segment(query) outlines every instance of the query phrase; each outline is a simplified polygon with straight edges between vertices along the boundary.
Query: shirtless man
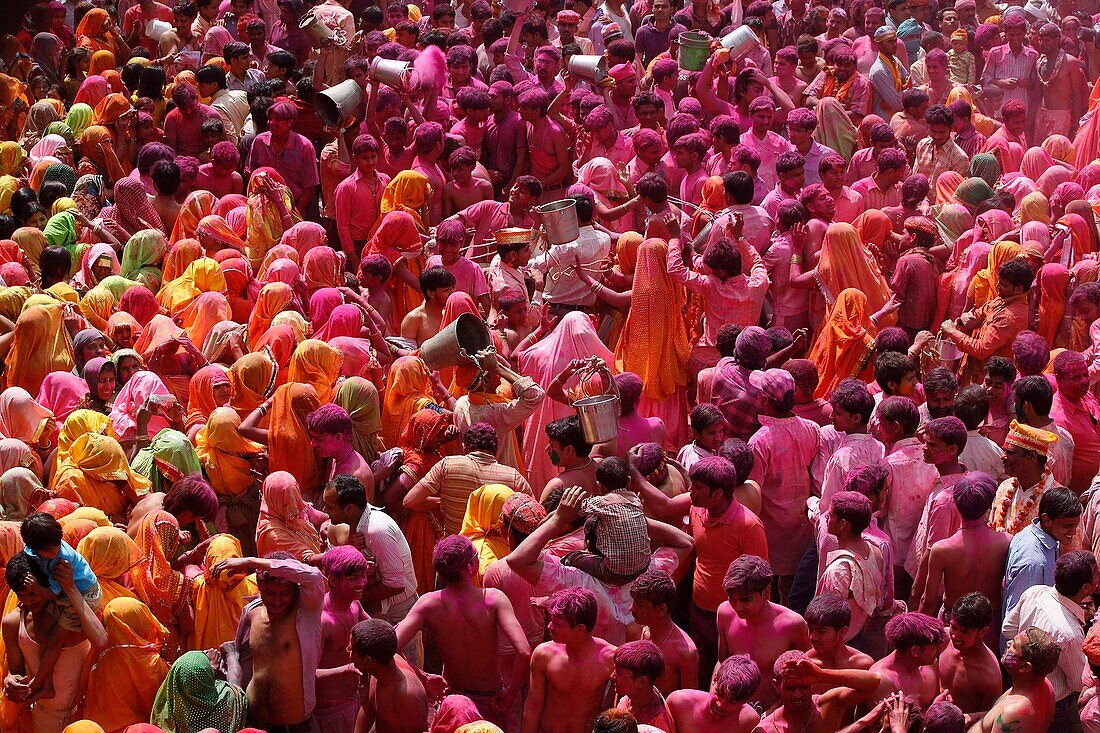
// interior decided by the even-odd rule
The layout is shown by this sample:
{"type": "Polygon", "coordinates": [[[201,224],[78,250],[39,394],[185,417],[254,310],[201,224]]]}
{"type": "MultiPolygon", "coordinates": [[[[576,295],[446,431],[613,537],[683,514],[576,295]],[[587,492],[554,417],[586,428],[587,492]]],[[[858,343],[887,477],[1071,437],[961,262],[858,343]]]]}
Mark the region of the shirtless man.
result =
{"type": "Polygon", "coordinates": [[[479,555],[471,541],[463,535],[449,535],[435,545],[432,559],[434,568],[443,588],[420,597],[396,628],[398,648],[403,648],[423,629],[433,638],[443,663],[443,675],[453,692],[471,697],[484,717],[502,724],[516,700],[527,674],[531,657],[530,646],[507,597],[502,591],[475,586],[473,580],[479,569],[479,555]],[[503,636],[515,652],[511,679],[503,683],[498,664],[499,639],[503,636]]]}
{"type": "Polygon", "coordinates": [[[402,338],[412,339],[419,345],[439,332],[446,301],[455,290],[456,282],[454,275],[441,267],[428,267],[419,275],[419,286],[424,298],[424,302],[405,315],[401,323],[400,334],[402,338]]]}
{"type": "Polygon", "coordinates": [[[367,302],[381,318],[383,334],[392,318],[393,302],[383,285],[393,274],[393,268],[385,257],[378,254],[363,257],[358,270],[357,282],[360,287],[360,293],[364,294],[367,302]]]}
{"type": "Polygon", "coordinates": [[[308,733],[311,729],[316,697],[316,685],[322,647],[322,613],[325,591],[321,572],[294,559],[286,552],[273,552],[266,558],[229,558],[216,565],[212,574],[256,572],[259,597],[244,607],[236,637],[236,648],[251,658],[251,679],[230,679],[235,684],[246,686],[249,726],[264,729],[272,726],[289,733],[308,733]],[[300,638],[300,630],[308,633],[308,638],[300,638]]]}
{"type": "Polygon", "coordinates": [[[959,599],[972,590],[982,593],[993,606],[993,618],[1000,618],[1002,586],[1007,555],[1012,536],[1003,532],[997,532],[988,526],[987,519],[996,491],[996,482],[987,475],[972,474],[952,487],[954,504],[962,519],[961,528],[948,538],[937,541],[932,546],[927,564],[927,579],[919,610],[929,615],[936,615],[940,609],[951,609],[959,599]]]}
{"type": "Polygon", "coordinates": [[[307,416],[307,429],[311,444],[318,458],[328,463],[327,481],[338,475],[351,475],[358,479],[363,485],[369,501],[374,500],[374,476],[370,465],[355,449],[353,443],[354,427],[348,412],[338,405],[329,403],[322,406],[307,416]]]}
{"type": "Polygon", "coordinates": [[[676,690],[693,688],[698,682],[699,655],[695,643],[687,633],[673,622],[671,616],[676,600],[676,586],[670,575],[659,569],[645,572],[633,581],[630,588],[632,601],[631,610],[636,625],[628,632],[628,639],[647,639],[656,643],[662,654],[665,665],[664,673],[655,681],[655,685],[662,695],[667,696],[676,690]]]}
{"type": "Polygon", "coordinates": [[[523,711],[521,733],[589,733],[597,715],[609,705],[610,680],[614,671],[614,646],[593,635],[598,613],[597,599],[591,590],[570,586],[551,595],[545,607],[549,620],[548,631],[551,640],[539,645],[532,654],[529,692],[523,711]]]}
{"type": "Polygon", "coordinates": [[[1033,626],[1010,639],[1001,661],[1011,680],[1011,687],[1000,696],[989,711],[969,728],[969,733],[1041,733],[1047,730],[1053,719],[1055,706],[1052,688],[1045,677],[1057,667],[1061,651],[1057,641],[1046,632],[1033,626]]]}
{"type": "Polygon", "coordinates": [[[426,176],[431,187],[431,195],[427,202],[428,213],[425,222],[428,226],[436,226],[443,218],[443,193],[447,177],[439,161],[443,151],[444,141],[444,129],[438,122],[429,121],[417,126],[413,136],[413,145],[416,155],[409,168],[426,176]]]}
{"type": "MultiPolygon", "coordinates": [[[[546,425],[545,430],[549,440],[548,452],[551,463],[560,469],[560,473],[548,481],[542,492],[542,496],[555,489],[579,486],[590,496],[599,495],[595,474],[596,465],[591,456],[592,445],[585,441],[584,434],[578,418],[571,416],[555,420],[546,425]]],[[[547,389],[547,394],[552,394],[557,382],[557,378],[547,389]]]]}
{"type": "Polygon", "coordinates": [[[428,695],[419,677],[409,663],[402,657],[397,655],[397,634],[389,623],[380,619],[359,621],[351,630],[350,654],[353,663],[360,673],[369,678],[366,693],[363,697],[353,733],[369,733],[373,726],[376,733],[421,733],[428,728],[428,695]]]}
{"type": "Polygon", "coordinates": [[[1081,62],[1075,57],[1067,54],[1061,47],[1062,33],[1058,26],[1053,23],[1045,23],[1039,26],[1037,48],[1041,54],[1036,64],[1036,73],[1040,103],[1035,116],[1033,140],[1043,140],[1054,134],[1072,137],[1076,132],[1077,126],[1087,107],[1089,88],[1081,62]]]}
{"type": "Polygon", "coordinates": [[[879,675],[869,671],[852,669],[830,670],[811,660],[806,653],[799,650],[791,650],[781,655],[775,662],[773,683],[781,704],[761,721],[755,733],[830,733],[837,730],[847,713],[875,690],[880,682],[879,675]],[[827,690],[821,695],[812,694],[812,690],[817,687],[827,690]]]}
{"type": "MultiPolygon", "coordinates": [[[[742,555],[731,564],[723,582],[728,600],[719,606],[717,616],[719,649],[718,658],[723,661],[733,650],[746,652],[761,669],[770,669],[782,653],[795,649],[805,651],[811,648],[806,622],[799,614],[769,600],[774,573],[769,563],[756,555],[742,555]]],[[[767,689],[762,685],[751,699],[766,710],[777,700],[777,693],[774,687],[767,689]]]]}
{"type": "Polygon", "coordinates": [[[176,195],[180,187],[180,168],[172,161],[159,161],[151,168],[150,175],[156,195],[150,197],[150,201],[157,212],[166,230],[171,232],[182,206],[176,199],[176,195]]]}
{"type": "MultiPolygon", "coordinates": [[[[830,594],[822,594],[814,598],[807,607],[804,615],[807,625],[811,648],[807,656],[825,670],[870,669],[874,661],[870,656],[847,645],[845,641],[852,614],[851,608],[847,602],[838,596],[830,594]]],[[[822,693],[828,688],[815,688],[814,693],[822,693]]]]}
{"type": "Polygon", "coordinates": [[[317,689],[318,703],[315,714],[317,729],[323,733],[345,733],[351,729],[360,710],[359,697],[360,676],[349,653],[349,628],[370,618],[359,603],[371,565],[361,551],[348,544],[325,551],[322,568],[330,590],[325,596],[322,614],[322,648],[317,677],[317,689]]]}
{"type": "Polygon", "coordinates": [[[754,730],[760,721],[760,716],[748,702],[756,693],[761,681],[761,674],[758,666],[748,655],[738,654],[727,658],[719,664],[713,675],[708,693],[694,689],[680,689],[668,696],[666,703],[678,733],[749,733],[754,730]]]}
{"type": "Polygon", "coordinates": [[[987,635],[994,616],[989,599],[977,592],[971,592],[959,599],[952,608],[949,632],[950,643],[937,659],[937,668],[941,686],[951,694],[952,700],[965,714],[988,710],[1002,690],[1001,673],[997,657],[983,641],[987,635]]]}
{"type": "Polygon", "coordinates": [[[543,191],[540,200],[544,202],[564,198],[566,180],[572,176],[569,151],[570,143],[569,137],[558,123],[547,117],[551,101],[550,95],[543,89],[531,88],[520,94],[518,100],[520,117],[527,126],[527,137],[530,154],[530,173],[542,183],[543,191]]]}
{"type": "Polygon", "coordinates": [[[193,542],[188,538],[183,538],[183,544],[187,546],[206,540],[210,536],[204,523],[213,521],[218,509],[217,494],[209,484],[198,475],[184,477],[167,488],[171,489],[169,493],[159,491],[145,495],[134,507],[129,517],[127,532],[132,538],[136,538],[141,520],[149,513],[155,511],[166,511],[175,517],[181,529],[193,525],[198,536],[193,542]]]}
{"type": "Polygon", "coordinates": [[[887,642],[895,650],[871,666],[871,671],[881,675],[881,683],[871,699],[873,705],[895,692],[900,692],[907,698],[917,698],[921,710],[927,708],[934,700],[940,690],[935,661],[943,646],[946,636],[941,622],[923,613],[907,612],[894,617],[887,623],[885,631],[887,642]]]}

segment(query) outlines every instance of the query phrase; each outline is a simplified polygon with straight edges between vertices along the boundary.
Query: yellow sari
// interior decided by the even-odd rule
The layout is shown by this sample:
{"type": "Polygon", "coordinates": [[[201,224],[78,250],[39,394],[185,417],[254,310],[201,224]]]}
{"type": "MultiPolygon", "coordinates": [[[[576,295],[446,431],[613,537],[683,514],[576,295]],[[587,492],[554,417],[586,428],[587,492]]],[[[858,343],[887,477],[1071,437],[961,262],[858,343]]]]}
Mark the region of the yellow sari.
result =
{"type": "Polygon", "coordinates": [[[135,594],[121,583],[122,579],[128,578],[129,570],[140,560],[140,551],[136,543],[120,528],[105,526],[96,528],[81,540],[77,548],[78,553],[85,558],[99,581],[102,592],[102,601],[104,605],[117,598],[136,598],[135,594]]]}
{"type": "Polygon", "coordinates": [[[188,648],[201,650],[219,647],[221,643],[232,640],[236,633],[243,607],[259,593],[254,577],[238,573],[230,574],[223,571],[215,575],[214,568],[225,559],[243,557],[240,542],[230,534],[219,534],[212,539],[207,549],[204,561],[205,573],[193,579],[193,599],[195,615],[195,630],[188,642],[188,648]]]}
{"type": "Polygon", "coordinates": [[[63,308],[61,304],[35,306],[25,309],[16,321],[11,348],[5,359],[6,387],[19,386],[31,394],[38,394],[45,376],[52,371],[71,371],[75,365],[67,329],[63,325],[63,308]]]}
{"type": "Polygon", "coordinates": [[[980,306],[998,297],[998,287],[999,279],[997,272],[1002,264],[1021,255],[1023,250],[1018,243],[1007,241],[1000,241],[994,244],[987,257],[987,267],[979,272],[970,283],[967,295],[973,301],[974,307],[980,306]]]}
{"type": "Polygon", "coordinates": [[[94,433],[88,433],[76,439],[72,445],[68,455],[59,465],[50,487],[60,496],[83,505],[97,507],[112,518],[123,518],[131,502],[116,485],[114,481],[127,481],[138,496],[147,492],[151,485],[149,480],[132,470],[122,447],[114,438],[94,433]]]}
{"type": "Polygon", "coordinates": [[[288,381],[312,385],[316,391],[318,400],[323,405],[331,400],[340,371],[343,358],[340,352],[323,341],[315,339],[308,339],[298,344],[290,360],[288,376],[288,381]]]}
{"type": "Polygon", "coordinates": [[[505,531],[501,525],[501,514],[505,502],[515,491],[501,484],[485,484],[470,494],[460,533],[471,540],[479,555],[479,569],[474,581],[476,585],[481,586],[483,574],[490,564],[510,553],[510,545],[505,531]]]}
{"type": "Polygon", "coordinates": [[[869,377],[870,358],[874,345],[875,328],[868,315],[868,299],[864,293],[854,288],[848,288],[841,292],[832,308],[812,349],[809,358],[818,366],[821,375],[815,397],[826,397],[843,379],[851,377],[869,377]]]}

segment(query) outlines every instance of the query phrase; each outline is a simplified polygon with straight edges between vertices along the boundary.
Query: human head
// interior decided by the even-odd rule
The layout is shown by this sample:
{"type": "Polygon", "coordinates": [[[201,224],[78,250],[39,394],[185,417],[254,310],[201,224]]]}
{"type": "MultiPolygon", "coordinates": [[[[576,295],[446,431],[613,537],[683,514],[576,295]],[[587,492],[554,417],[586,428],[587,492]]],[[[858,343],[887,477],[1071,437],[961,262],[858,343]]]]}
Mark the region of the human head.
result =
{"type": "Polygon", "coordinates": [[[390,665],[397,652],[397,636],[393,626],[387,621],[380,619],[369,619],[358,623],[351,629],[350,642],[351,660],[359,671],[369,673],[390,665]]]}
{"type": "Polygon", "coordinates": [[[893,617],[886,625],[885,632],[887,641],[895,650],[899,657],[908,657],[915,665],[922,666],[932,663],[939,652],[939,647],[945,636],[943,624],[938,620],[919,612],[906,612],[893,617]]]}
{"type": "Polygon", "coordinates": [[[449,535],[436,543],[432,555],[432,563],[437,575],[444,584],[449,585],[455,584],[471,578],[476,574],[478,567],[478,553],[469,538],[462,535],[449,535]]]}
{"type": "Polygon", "coordinates": [[[714,405],[705,403],[694,406],[689,415],[689,424],[692,430],[696,444],[711,452],[716,452],[724,440],[726,432],[726,422],[722,412],[714,405]]]}
{"type": "Polygon", "coordinates": [[[631,612],[635,619],[636,623],[647,626],[661,619],[670,617],[676,602],[676,586],[670,575],[663,570],[647,570],[633,581],[630,588],[630,594],[632,599],[631,612]]]}
{"type": "Polygon", "coordinates": [[[20,533],[24,546],[33,551],[37,555],[46,559],[54,559],[60,552],[63,534],[61,526],[55,518],[49,514],[42,512],[36,512],[27,516],[20,525],[20,533]]]}
{"type": "Polygon", "coordinates": [[[955,398],[954,413],[964,424],[967,430],[977,430],[988,416],[990,403],[989,396],[986,390],[983,386],[971,384],[962,388],[955,398]]]}
{"type": "Polygon", "coordinates": [[[1097,588],[1097,576],[1098,572],[1097,561],[1092,552],[1088,551],[1077,550],[1060,555],[1056,562],[1054,577],[1054,586],[1060,595],[1079,601],[1092,594],[1097,588]]]}
{"type": "Polygon", "coordinates": [[[341,474],[336,476],[325,486],[322,496],[322,510],[328,514],[333,523],[355,524],[367,508],[367,500],[365,488],[359,479],[349,474],[341,474]]]}
{"type": "Polygon", "coordinates": [[[548,631],[552,640],[559,643],[564,643],[568,640],[590,636],[594,629],[598,619],[598,607],[596,598],[593,592],[585,588],[573,586],[562,589],[552,594],[547,602],[545,609],[549,618],[548,631]]]}
{"type": "Polygon", "coordinates": [[[772,582],[775,575],[768,561],[758,556],[746,554],[739,557],[731,563],[723,579],[723,587],[732,610],[742,619],[750,618],[760,612],[768,602],[772,582]]]}
{"type": "Polygon", "coordinates": [[[851,608],[845,600],[836,595],[826,593],[815,597],[808,605],[804,615],[808,628],[811,645],[818,654],[828,653],[844,644],[844,639],[851,622],[852,613],[851,608]]]}
{"type": "Polygon", "coordinates": [[[1064,487],[1056,486],[1043,493],[1040,500],[1038,512],[1040,528],[1048,534],[1064,544],[1071,542],[1077,530],[1082,512],[1082,506],[1080,500],[1073,491],[1064,487]]]}
{"type": "Polygon", "coordinates": [[[445,305],[446,301],[454,291],[456,284],[455,276],[441,266],[433,266],[425,269],[420,273],[419,280],[420,289],[426,301],[433,303],[441,307],[445,305]]]}
{"type": "Polygon", "coordinates": [[[841,491],[834,495],[829,511],[828,529],[830,534],[839,537],[854,537],[858,538],[869,525],[872,512],[871,500],[866,496],[860,493],[852,491],[841,491]]]}
{"type": "Polygon", "coordinates": [[[737,484],[736,469],[730,461],[718,456],[707,456],[694,463],[689,470],[691,504],[710,511],[723,511],[728,507],[733,496],[733,491],[737,484]]]}
{"type": "Polygon", "coordinates": [[[836,430],[847,433],[856,432],[865,432],[868,423],[875,406],[874,399],[861,380],[853,378],[848,378],[841,381],[829,396],[829,402],[833,409],[833,423],[836,430]]]}
{"type": "Polygon", "coordinates": [[[722,661],[712,676],[709,711],[711,715],[717,718],[728,718],[737,714],[756,691],[761,681],[761,675],[758,665],[747,654],[738,654],[729,657],[722,661]]]}
{"type": "Polygon", "coordinates": [[[994,478],[985,472],[977,471],[971,471],[956,483],[953,489],[953,502],[963,520],[969,522],[983,519],[988,513],[992,505],[996,492],[997,484],[994,478]]]}
{"type": "Polygon", "coordinates": [[[1049,346],[1044,338],[1034,331],[1026,330],[1020,332],[1013,341],[1011,348],[1014,360],[1021,375],[1025,376],[1038,375],[1046,368],[1050,360],[1050,351],[1049,346]]]}
{"type": "Polygon", "coordinates": [[[967,442],[967,429],[963,421],[953,415],[929,420],[925,425],[923,454],[925,462],[938,466],[951,465],[957,462],[967,442]]]}
{"type": "Polygon", "coordinates": [[[575,464],[579,460],[587,459],[591,452],[592,445],[586,441],[579,419],[574,416],[570,416],[551,421],[545,428],[549,441],[547,448],[551,462],[557,466],[566,466],[575,464]]]}
{"type": "Polygon", "coordinates": [[[633,694],[648,693],[665,673],[665,662],[660,648],[651,640],[638,640],[628,642],[618,647],[613,658],[615,668],[613,677],[618,694],[629,697],[633,694]]]}
{"type": "Polygon", "coordinates": [[[1022,378],[1013,384],[1013,390],[1015,409],[1017,419],[1030,425],[1038,424],[1048,424],[1048,418],[1053,402],[1054,393],[1049,381],[1046,377],[1036,375],[1022,378]]]}
{"type": "Polygon", "coordinates": [[[953,410],[955,395],[958,389],[958,381],[953,372],[943,367],[936,367],[926,374],[923,384],[927,402],[927,407],[932,418],[949,416],[953,410]]]}
{"type": "Polygon", "coordinates": [[[885,395],[912,396],[917,380],[916,367],[907,355],[894,352],[883,352],[876,357],[874,369],[875,379],[885,395]]]}
{"type": "Polygon", "coordinates": [[[164,500],[164,510],[176,517],[181,526],[197,521],[210,522],[214,521],[218,508],[218,497],[212,486],[199,473],[184,476],[173,483],[164,500]]]}

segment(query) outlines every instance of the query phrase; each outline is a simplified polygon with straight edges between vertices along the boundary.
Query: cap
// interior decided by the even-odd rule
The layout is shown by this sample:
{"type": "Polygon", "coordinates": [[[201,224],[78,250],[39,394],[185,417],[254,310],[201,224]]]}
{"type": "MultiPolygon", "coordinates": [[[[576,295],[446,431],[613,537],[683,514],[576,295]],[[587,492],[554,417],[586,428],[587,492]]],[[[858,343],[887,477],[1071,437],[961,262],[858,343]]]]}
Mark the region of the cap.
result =
{"type": "Polygon", "coordinates": [[[921,232],[935,236],[938,232],[936,225],[931,218],[924,216],[912,216],[906,218],[903,225],[903,228],[921,232]]]}
{"type": "Polygon", "coordinates": [[[546,509],[530,495],[516,492],[505,501],[502,510],[502,519],[518,532],[527,535],[531,534],[547,517],[546,509]]]}
{"type": "Polygon", "coordinates": [[[896,30],[888,26],[885,25],[878,28],[874,33],[874,40],[878,40],[885,37],[892,35],[897,36],[896,30]]]}
{"type": "Polygon", "coordinates": [[[637,73],[633,65],[624,63],[613,66],[608,71],[609,76],[616,81],[623,81],[633,79],[637,80],[637,73]]]}
{"type": "Polygon", "coordinates": [[[788,393],[793,392],[796,388],[793,376],[785,370],[777,368],[773,368],[765,371],[760,375],[759,386],[765,395],[771,400],[783,400],[788,393]]]}
{"type": "Polygon", "coordinates": [[[602,34],[605,42],[606,43],[613,39],[623,37],[623,31],[617,22],[613,22],[604,27],[602,34]]]}
{"type": "Polygon", "coordinates": [[[1050,445],[1058,440],[1058,436],[1053,433],[1020,423],[1016,420],[1012,420],[1009,431],[1005,441],[1005,445],[1013,445],[1046,456],[1050,445]]]}
{"type": "Polygon", "coordinates": [[[964,41],[969,42],[969,36],[968,32],[964,29],[960,28],[953,32],[950,37],[951,40],[960,40],[964,41]]]}

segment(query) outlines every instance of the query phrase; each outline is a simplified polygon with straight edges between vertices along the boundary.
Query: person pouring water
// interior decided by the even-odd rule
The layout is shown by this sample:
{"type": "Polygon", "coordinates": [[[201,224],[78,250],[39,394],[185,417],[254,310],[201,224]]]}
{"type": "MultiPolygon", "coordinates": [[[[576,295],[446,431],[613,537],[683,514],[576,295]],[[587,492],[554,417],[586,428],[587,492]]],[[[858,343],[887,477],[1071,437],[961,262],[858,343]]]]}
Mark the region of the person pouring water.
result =
{"type": "Polygon", "coordinates": [[[585,195],[573,195],[562,201],[574,201],[579,232],[576,240],[558,244],[553,243],[553,231],[548,231],[548,238],[551,242],[547,250],[532,256],[528,266],[530,270],[539,272],[544,276],[543,296],[551,314],[560,317],[571,311],[589,312],[597,301],[597,287],[590,287],[569,272],[577,263],[581,267],[596,268],[611,252],[611,236],[593,225],[594,202],[585,195]]]}

